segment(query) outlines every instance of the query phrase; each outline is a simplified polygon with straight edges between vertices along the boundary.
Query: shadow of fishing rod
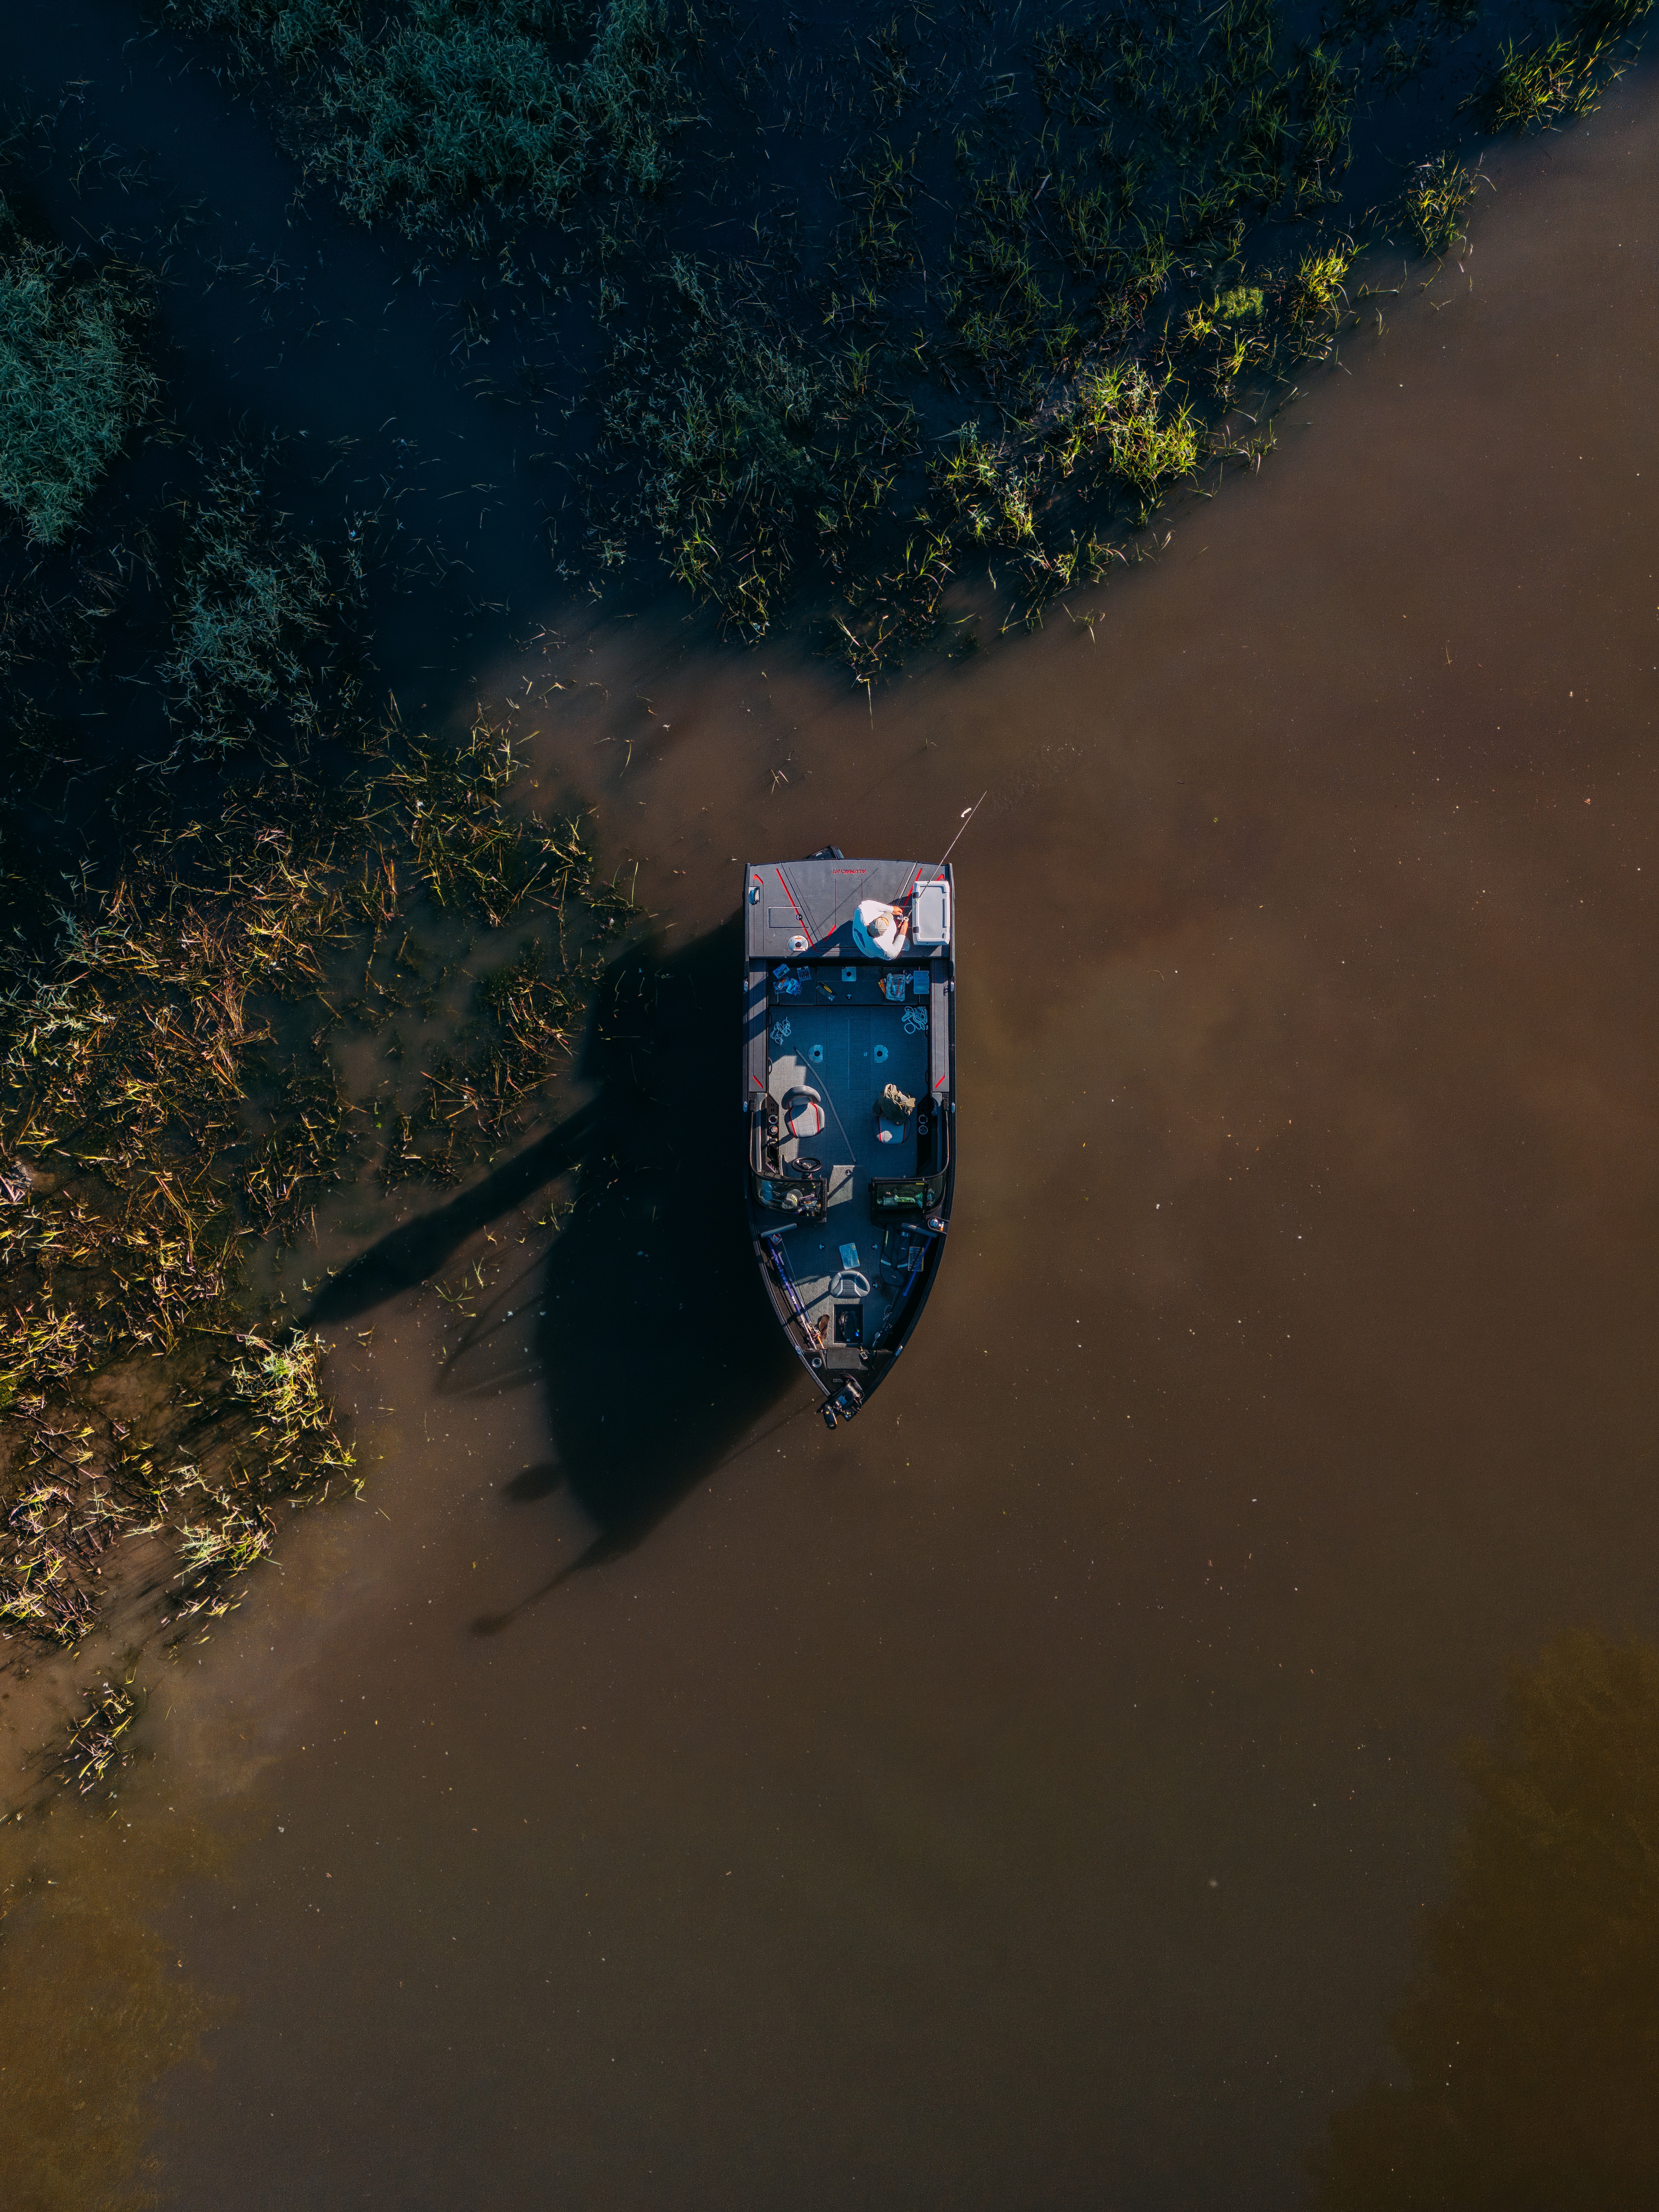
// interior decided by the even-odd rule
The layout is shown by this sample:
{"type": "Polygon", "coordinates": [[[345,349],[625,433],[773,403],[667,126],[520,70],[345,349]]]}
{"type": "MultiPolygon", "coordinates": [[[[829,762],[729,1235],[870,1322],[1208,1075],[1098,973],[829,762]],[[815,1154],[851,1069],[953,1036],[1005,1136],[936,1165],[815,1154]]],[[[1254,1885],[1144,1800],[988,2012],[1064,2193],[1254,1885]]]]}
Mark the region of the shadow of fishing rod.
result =
{"type": "MultiPolygon", "coordinates": [[[[655,1525],[653,1522],[636,1528],[603,1530],[576,1559],[502,1613],[477,1616],[469,1626],[473,1636],[485,1638],[500,1633],[577,1575],[607,1565],[634,1550],[655,1525]]],[[[772,1425],[705,1474],[719,1473],[738,1461],[781,1431],[818,1409],[816,1398],[772,1425]]],[[[541,1486],[534,1486],[519,1493],[524,1496],[541,1494],[541,1486]]]]}
{"type": "MultiPolygon", "coordinates": [[[[589,1103],[448,1203],[398,1228],[352,1261],[313,1299],[307,1322],[341,1322],[432,1277],[468,1238],[556,1176],[580,1167],[578,1199],[542,1261],[538,1291],[495,1288],[495,1301],[536,1302],[536,1327],[513,1380],[538,1379],[544,1391],[554,1458],[501,1487],[502,1504],[520,1510],[560,1489],[596,1532],[585,1552],[519,1605],[476,1626],[494,1634],[576,1571],[601,1565],[631,1551],[708,1475],[721,1466],[801,1374],[763,1291],[742,1203],[745,1161],[738,1112],[736,987],[744,958],[741,915],[732,915],[704,936],[671,951],[661,940],[632,944],[611,963],[596,988],[578,1074],[595,1089],[589,1103]]],[[[444,1394],[497,1393],[503,1374],[468,1372],[496,1328],[495,1317],[472,1326],[443,1369],[444,1394]]]]}
{"type": "Polygon", "coordinates": [[[609,1531],[598,1536],[576,1559],[503,1613],[477,1617],[470,1625],[471,1635],[483,1638],[502,1633],[517,1620],[581,1571],[606,1565],[633,1549],[639,1538],[609,1531]]]}

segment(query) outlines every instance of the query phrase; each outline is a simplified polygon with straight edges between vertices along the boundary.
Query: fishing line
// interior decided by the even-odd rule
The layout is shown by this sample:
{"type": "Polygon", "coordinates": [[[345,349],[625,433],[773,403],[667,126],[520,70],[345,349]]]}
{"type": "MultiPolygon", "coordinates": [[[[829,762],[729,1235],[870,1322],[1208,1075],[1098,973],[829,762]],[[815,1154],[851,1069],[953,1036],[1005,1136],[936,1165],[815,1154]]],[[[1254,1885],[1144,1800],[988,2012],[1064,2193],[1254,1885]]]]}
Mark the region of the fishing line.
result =
{"type": "MultiPolygon", "coordinates": [[[[951,854],[988,794],[988,787],[970,808],[963,811],[959,828],[933,872],[936,877],[948,860],[951,854]]],[[[899,903],[907,896],[921,878],[922,871],[919,866],[914,872],[903,891],[900,895],[899,903]]]]}

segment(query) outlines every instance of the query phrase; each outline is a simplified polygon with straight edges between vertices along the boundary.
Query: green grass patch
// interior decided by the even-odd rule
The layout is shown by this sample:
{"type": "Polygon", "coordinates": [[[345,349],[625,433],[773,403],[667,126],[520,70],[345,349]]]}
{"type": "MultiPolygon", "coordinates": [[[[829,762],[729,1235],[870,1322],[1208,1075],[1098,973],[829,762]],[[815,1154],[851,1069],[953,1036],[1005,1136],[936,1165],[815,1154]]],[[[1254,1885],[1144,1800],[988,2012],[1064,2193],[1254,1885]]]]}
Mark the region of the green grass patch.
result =
{"type": "Polygon", "coordinates": [[[1462,234],[1463,215],[1475,197],[1477,187],[1474,173],[1444,151],[1418,167],[1406,190],[1402,203],[1406,216],[1425,253],[1441,256],[1450,251],[1462,234]]]}
{"type": "Polygon", "coordinates": [[[269,710],[280,705],[289,726],[303,730],[315,722],[314,650],[327,636],[337,596],[325,560],[314,545],[294,540],[269,510],[259,478],[246,464],[238,462],[216,478],[184,510],[185,528],[170,653],[159,667],[170,690],[169,710],[198,746],[223,751],[248,743],[269,710]]]}
{"type": "Polygon", "coordinates": [[[1606,86],[1621,75],[1633,56],[1632,38],[1650,15],[1652,0],[1587,0],[1573,21],[1548,36],[1505,46],[1496,76],[1486,97],[1491,127],[1497,131],[1525,131],[1548,127],[1594,111],[1606,86]]]}
{"type": "Polygon", "coordinates": [[[97,271],[58,248],[27,238],[4,200],[0,198],[0,503],[18,518],[33,542],[51,545],[65,538],[92,492],[155,398],[158,381],[142,355],[147,307],[137,272],[113,265],[97,271]]]}

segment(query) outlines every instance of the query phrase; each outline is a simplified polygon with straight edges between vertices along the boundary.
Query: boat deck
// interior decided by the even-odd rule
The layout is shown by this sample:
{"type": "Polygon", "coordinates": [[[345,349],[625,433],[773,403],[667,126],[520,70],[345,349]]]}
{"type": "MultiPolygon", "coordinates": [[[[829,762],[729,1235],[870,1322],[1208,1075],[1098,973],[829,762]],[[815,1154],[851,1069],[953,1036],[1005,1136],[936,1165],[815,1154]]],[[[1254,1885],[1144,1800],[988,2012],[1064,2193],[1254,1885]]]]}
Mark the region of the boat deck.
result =
{"type": "Polygon", "coordinates": [[[955,987],[953,890],[948,858],[931,871],[915,860],[852,859],[829,846],[802,860],[757,862],[745,869],[742,1085],[749,1224],[767,1297],[790,1342],[823,1394],[823,1415],[831,1427],[856,1413],[903,1350],[937,1273],[954,1189],[955,987]]]}
{"type": "Polygon", "coordinates": [[[871,1178],[909,1176],[918,1172],[917,1115],[910,1115],[896,1141],[881,1141],[876,1104],[889,1083],[927,1108],[928,1097],[928,1015],[926,998],[872,1003],[831,1003],[826,994],[847,971],[831,970],[836,983],[808,982],[797,1000],[775,1000],[769,1032],[768,1088],[781,1104],[802,1094],[818,1102],[823,1125],[817,1134],[786,1138],[779,1150],[785,1159],[805,1156],[817,1158],[828,1180],[827,1214],[823,1222],[798,1221],[783,1229],[775,1245],[831,1364],[839,1346],[855,1361],[858,1348],[877,1341],[892,1301],[904,1291],[919,1246],[913,1231],[872,1223],[866,1196],[871,1178]]]}

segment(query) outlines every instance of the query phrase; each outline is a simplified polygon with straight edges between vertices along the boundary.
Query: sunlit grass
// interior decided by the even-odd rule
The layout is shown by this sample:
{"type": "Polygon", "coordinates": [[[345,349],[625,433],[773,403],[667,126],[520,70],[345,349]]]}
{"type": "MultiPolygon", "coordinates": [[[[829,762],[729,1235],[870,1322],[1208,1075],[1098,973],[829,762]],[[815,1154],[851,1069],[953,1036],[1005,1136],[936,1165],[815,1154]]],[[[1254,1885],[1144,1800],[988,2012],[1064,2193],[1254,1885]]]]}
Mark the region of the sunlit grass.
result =
{"type": "Polygon", "coordinates": [[[500,733],[481,728],[458,747],[402,738],[390,762],[329,786],[307,785],[288,767],[206,820],[158,817],[137,827],[125,869],[108,889],[60,888],[56,945],[0,949],[0,1602],[8,1631],[70,1649],[87,1635],[118,1583],[106,1573],[112,1546],[145,1533],[167,1547],[176,1564],[166,1610],[175,1625],[228,1612],[290,1509],[356,1480],[322,1383],[320,1340],[248,1310],[244,1261],[254,1241],[291,1245],[329,1192],[384,1165],[383,1182],[416,1175],[447,1181],[513,1132],[578,1035],[599,947],[635,911],[627,893],[599,879],[574,822],[541,825],[507,811],[512,752],[500,733]],[[489,931],[529,913],[553,916],[553,940],[509,949],[477,980],[461,1043],[423,1071],[421,1105],[392,1116],[344,1088],[327,1042],[337,1018],[368,1019],[426,987],[413,924],[424,915],[489,931]],[[143,1432],[112,1419],[92,1384],[145,1362],[143,1432]],[[310,1044],[273,1068],[271,1054],[289,1008],[311,1001],[310,1044]],[[362,994],[337,1012],[324,987],[344,962],[361,963],[362,994]]]}
{"type": "Polygon", "coordinates": [[[1475,197],[1476,180],[1468,167],[1444,152],[1418,167],[1402,199],[1406,212],[1425,253],[1443,255],[1450,250],[1461,234],[1463,215],[1475,197]]]}

